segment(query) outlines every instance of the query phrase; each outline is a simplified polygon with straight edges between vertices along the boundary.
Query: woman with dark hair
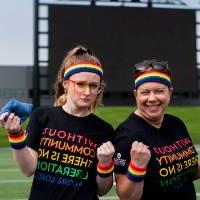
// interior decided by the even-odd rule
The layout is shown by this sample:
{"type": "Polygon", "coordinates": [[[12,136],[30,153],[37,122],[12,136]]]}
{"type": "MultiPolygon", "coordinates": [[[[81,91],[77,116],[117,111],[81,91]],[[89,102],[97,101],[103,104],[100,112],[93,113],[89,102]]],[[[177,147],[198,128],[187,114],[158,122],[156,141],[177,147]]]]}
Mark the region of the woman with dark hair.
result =
{"type": "Polygon", "coordinates": [[[135,65],[134,82],[135,80],[134,94],[136,101],[137,108],[125,121],[117,127],[114,141],[116,154],[115,159],[115,173],[117,193],[122,200],[130,199],[135,200],[141,199],[144,200],[150,199],[157,200],[196,200],[196,195],[193,180],[200,178],[200,164],[198,160],[198,156],[187,129],[183,121],[176,117],[165,113],[169,103],[173,90],[170,70],[167,62],[152,59],[144,61],[135,65]]]}
{"type": "MultiPolygon", "coordinates": [[[[20,117],[15,112],[5,112],[0,115],[1,126],[8,130],[8,136],[14,155],[17,164],[23,173],[28,176],[34,175],[32,186],[29,198],[29,200],[42,200],[46,199],[51,200],[80,200],[84,199],[91,200],[97,200],[99,195],[103,195],[109,191],[113,183],[113,178],[112,174],[114,167],[114,163],[112,159],[114,152],[114,148],[112,144],[112,139],[114,131],[111,125],[101,119],[92,113],[101,102],[104,84],[103,77],[103,69],[99,60],[91,51],[82,46],[78,46],[67,53],[69,54],[65,57],[58,73],[55,85],[55,106],[42,107],[36,108],[32,113],[26,131],[22,130],[20,123],[20,117]]],[[[21,105],[19,110],[23,110],[25,105],[21,105]]]]}

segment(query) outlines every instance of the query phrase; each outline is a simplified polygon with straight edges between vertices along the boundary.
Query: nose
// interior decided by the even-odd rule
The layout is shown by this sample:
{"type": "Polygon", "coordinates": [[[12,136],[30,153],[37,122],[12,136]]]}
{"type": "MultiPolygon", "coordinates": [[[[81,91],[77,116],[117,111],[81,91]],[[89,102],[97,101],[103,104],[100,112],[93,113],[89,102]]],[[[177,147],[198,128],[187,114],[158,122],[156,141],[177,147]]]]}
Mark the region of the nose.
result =
{"type": "Polygon", "coordinates": [[[152,90],[149,94],[148,99],[150,101],[155,101],[156,100],[156,96],[154,92],[152,90]]]}
{"type": "Polygon", "coordinates": [[[87,85],[86,84],[84,94],[90,94],[91,92],[90,87],[91,86],[87,85]]]}

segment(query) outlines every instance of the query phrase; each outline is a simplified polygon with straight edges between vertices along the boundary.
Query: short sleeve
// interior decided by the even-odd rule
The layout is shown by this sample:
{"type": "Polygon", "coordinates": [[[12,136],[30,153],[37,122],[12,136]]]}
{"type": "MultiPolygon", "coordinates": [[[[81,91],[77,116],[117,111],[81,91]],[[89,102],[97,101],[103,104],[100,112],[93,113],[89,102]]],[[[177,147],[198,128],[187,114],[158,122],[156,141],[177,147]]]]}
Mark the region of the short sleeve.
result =
{"type": "Polygon", "coordinates": [[[27,145],[33,149],[37,151],[40,141],[41,135],[43,130],[42,127],[43,127],[42,123],[44,116],[44,110],[40,108],[34,110],[30,117],[29,122],[26,129],[27,139],[27,145]]]}
{"type": "Polygon", "coordinates": [[[124,174],[126,174],[127,170],[130,160],[130,154],[131,146],[132,142],[128,136],[127,131],[127,130],[120,128],[115,131],[114,143],[115,149],[114,161],[115,165],[115,173],[124,174]]]}
{"type": "Polygon", "coordinates": [[[146,144],[146,142],[144,139],[144,132],[143,132],[139,129],[134,128],[136,127],[130,127],[127,125],[121,125],[123,126],[119,126],[115,131],[114,143],[115,149],[115,154],[114,158],[115,164],[115,173],[126,174],[130,161],[130,152],[132,144],[135,141],[144,142],[142,143],[146,144]]]}

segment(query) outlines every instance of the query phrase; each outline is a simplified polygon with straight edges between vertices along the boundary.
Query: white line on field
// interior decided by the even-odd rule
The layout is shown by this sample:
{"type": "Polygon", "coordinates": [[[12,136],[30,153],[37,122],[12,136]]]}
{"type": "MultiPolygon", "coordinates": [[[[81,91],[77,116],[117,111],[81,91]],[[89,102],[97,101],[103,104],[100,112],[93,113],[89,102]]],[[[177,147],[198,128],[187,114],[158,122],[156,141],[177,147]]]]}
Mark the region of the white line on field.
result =
{"type": "Polygon", "coordinates": [[[31,179],[32,180],[20,179],[17,179],[13,180],[0,180],[0,184],[9,183],[21,183],[30,182],[33,180],[31,179]]]}
{"type": "MultiPolygon", "coordinates": [[[[107,197],[100,197],[100,200],[102,199],[103,200],[115,200],[119,198],[116,196],[109,196],[107,197]]],[[[7,200],[27,200],[25,199],[4,199],[7,200]]],[[[200,196],[200,193],[195,194],[198,196],[200,196]]]]}
{"type": "Polygon", "coordinates": [[[6,200],[28,200],[26,199],[3,199],[6,200]]]}
{"type": "Polygon", "coordinates": [[[0,169],[0,172],[8,171],[11,172],[13,172],[11,171],[15,172],[20,170],[16,168],[13,168],[9,169],[0,169]]]}

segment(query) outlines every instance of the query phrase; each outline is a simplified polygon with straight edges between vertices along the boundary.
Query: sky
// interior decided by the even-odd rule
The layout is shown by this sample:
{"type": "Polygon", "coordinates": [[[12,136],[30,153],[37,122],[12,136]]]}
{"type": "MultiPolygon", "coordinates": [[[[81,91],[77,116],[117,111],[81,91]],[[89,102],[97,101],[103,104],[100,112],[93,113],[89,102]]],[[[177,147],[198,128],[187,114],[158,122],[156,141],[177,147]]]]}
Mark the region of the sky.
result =
{"type": "Polygon", "coordinates": [[[0,66],[5,65],[21,65],[25,66],[33,64],[33,29],[34,31],[33,22],[33,0],[0,0],[0,66]]]}
{"type": "MultiPolygon", "coordinates": [[[[34,0],[0,0],[0,66],[29,66],[33,65],[33,61],[34,51],[33,47],[34,41],[34,21],[33,17],[34,11],[33,6],[34,0]]],[[[200,0],[181,0],[189,2],[191,6],[196,6],[194,5],[200,4],[200,0]]],[[[49,2],[51,1],[53,0],[49,0],[49,2]]],[[[42,1],[45,2],[45,0],[42,1]]]]}

